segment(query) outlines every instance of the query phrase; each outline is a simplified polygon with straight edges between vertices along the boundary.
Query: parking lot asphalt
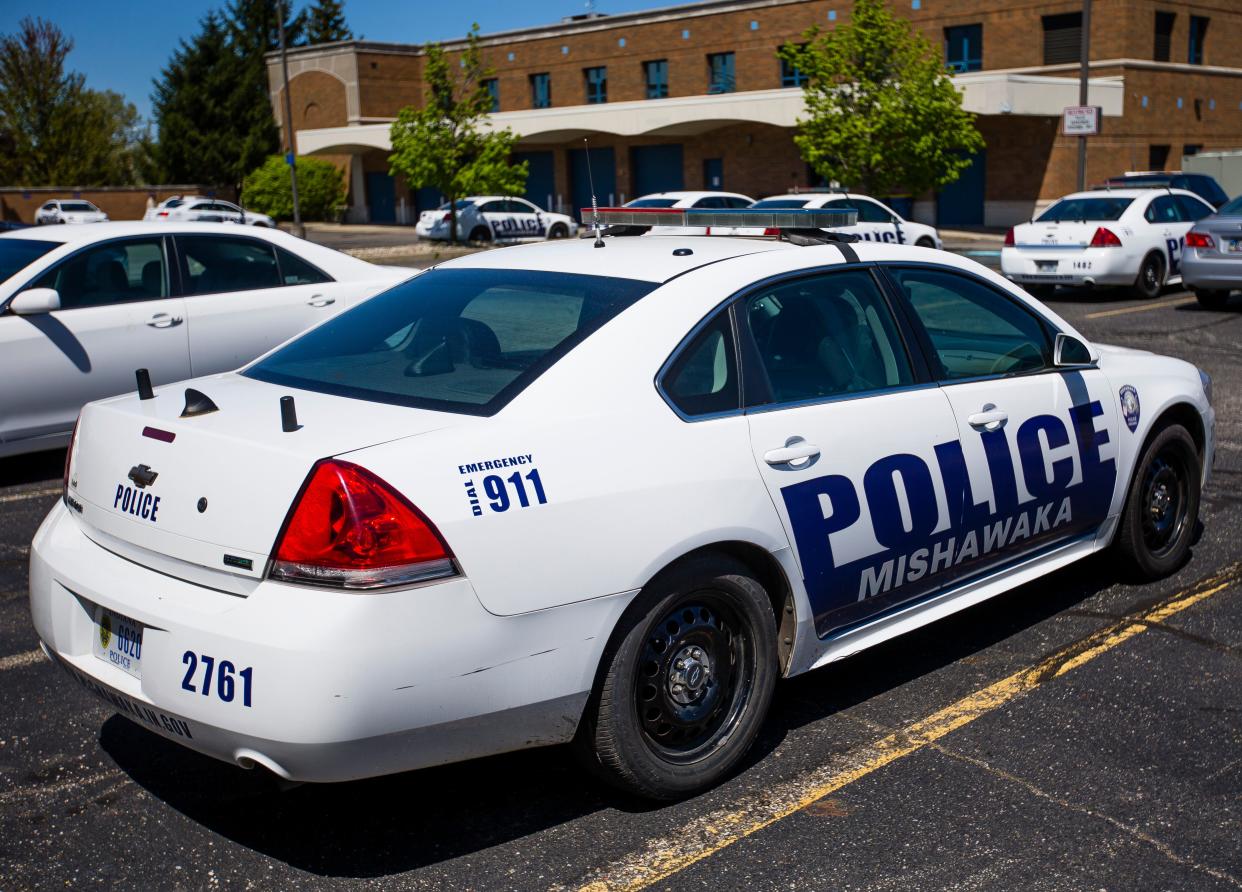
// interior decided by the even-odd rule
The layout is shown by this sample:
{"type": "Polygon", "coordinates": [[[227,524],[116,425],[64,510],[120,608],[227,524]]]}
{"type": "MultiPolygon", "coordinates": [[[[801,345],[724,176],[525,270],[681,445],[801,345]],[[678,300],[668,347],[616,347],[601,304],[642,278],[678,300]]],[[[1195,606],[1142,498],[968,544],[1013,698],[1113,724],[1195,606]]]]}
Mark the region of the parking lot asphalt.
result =
{"type": "Polygon", "coordinates": [[[1107,555],[1078,564],[888,644],[780,685],[771,715],[746,766],[722,786],[684,802],[656,807],[612,793],[587,779],[559,747],[349,784],[282,788],[269,778],[189,753],[121,717],[63,677],[38,653],[26,597],[28,542],[59,490],[63,452],[0,461],[0,884],[0,889],[125,888],[677,889],[1228,889],[1242,887],[1242,456],[1242,297],[1225,312],[1203,311],[1182,291],[1147,303],[1113,293],[1060,292],[1048,304],[1091,339],[1176,355],[1196,363],[1214,376],[1219,445],[1213,481],[1203,497],[1201,534],[1188,565],[1161,583],[1130,586],[1107,555]]]}

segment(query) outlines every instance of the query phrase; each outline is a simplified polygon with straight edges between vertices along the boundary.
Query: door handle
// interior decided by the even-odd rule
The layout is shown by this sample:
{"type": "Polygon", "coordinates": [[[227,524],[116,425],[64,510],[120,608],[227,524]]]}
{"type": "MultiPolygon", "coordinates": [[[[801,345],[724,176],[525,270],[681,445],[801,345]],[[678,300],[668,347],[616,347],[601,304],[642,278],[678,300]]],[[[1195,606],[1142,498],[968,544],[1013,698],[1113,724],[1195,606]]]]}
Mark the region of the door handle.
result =
{"type": "Polygon", "coordinates": [[[145,323],[149,326],[155,328],[169,328],[181,324],[183,320],[178,316],[172,316],[166,313],[156,313],[145,323]]]}
{"type": "Polygon", "coordinates": [[[326,297],[322,295],[315,295],[307,301],[308,305],[315,307],[325,307],[335,303],[335,298],[331,297],[326,297]]]}
{"type": "Polygon", "coordinates": [[[803,441],[799,441],[787,446],[770,450],[764,453],[763,459],[770,465],[781,465],[801,460],[817,458],[821,452],[818,446],[803,441]]]}
{"type": "Polygon", "coordinates": [[[981,412],[970,415],[967,420],[971,427],[979,431],[992,432],[999,430],[1005,426],[1008,416],[1006,412],[997,409],[995,405],[989,403],[982,408],[981,412]]]}

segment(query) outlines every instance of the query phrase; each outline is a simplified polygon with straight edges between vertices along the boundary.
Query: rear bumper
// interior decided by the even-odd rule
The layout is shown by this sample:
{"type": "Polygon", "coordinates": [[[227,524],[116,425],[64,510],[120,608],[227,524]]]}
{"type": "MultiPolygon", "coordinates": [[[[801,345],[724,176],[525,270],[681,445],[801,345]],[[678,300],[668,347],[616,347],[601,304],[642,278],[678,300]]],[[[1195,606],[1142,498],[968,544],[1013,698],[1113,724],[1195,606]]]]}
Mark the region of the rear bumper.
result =
{"type": "Polygon", "coordinates": [[[1181,264],[1182,281],[1186,286],[1208,290],[1227,290],[1242,289],[1242,254],[1231,256],[1204,256],[1196,249],[1189,249],[1184,252],[1181,264]]]}
{"type": "Polygon", "coordinates": [[[1118,248],[1086,248],[1073,250],[1027,249],[1020,247],[1005,247],[1001,253],[1001,271],[1010,280],[1020,284],[1080,286],[1085,285],[1133,285],[1137,275],[1137,262],[1118,248]]]}
{"type": "Polygon", "coordinates": [[[39,529],[31,548],[31,612],[44,649],[82,685],[146,728],[206,755],[245,766],[262,764],[289,780],[341,781],[396,772],[571,739],[588,695],[603,647],[629,596],[608,597],[520,616],[498,617],[484,611],[467,580],[461,578],[383,594],[355,594],[262,582],[248,598],[231,595],[159,574],[112,554],[87,537],[74,516],[59,503],[39,529]],[[93,655],[95,604],[143,624],[141,681],[93,655]],[[239,695],[224,703],[217,685],[203,685],[203,656],[253,670],[251,706],[244,706],[239,695]],[[198,670],[187,677],[190,652],[198,658],[198,670]]]}

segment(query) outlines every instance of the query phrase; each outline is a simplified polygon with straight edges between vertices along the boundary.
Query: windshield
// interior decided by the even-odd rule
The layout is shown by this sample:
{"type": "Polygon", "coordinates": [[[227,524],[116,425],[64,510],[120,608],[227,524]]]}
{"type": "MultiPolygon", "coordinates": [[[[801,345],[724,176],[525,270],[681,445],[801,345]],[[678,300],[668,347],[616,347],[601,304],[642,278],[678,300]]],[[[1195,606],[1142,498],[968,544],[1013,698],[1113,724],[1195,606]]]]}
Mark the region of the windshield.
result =
{"type": "Polygon", "coordinates": [[[1051,206],[1037,218],[1036,222],[1091,221],[1117,221],[1125,211],[1134,202],[1132,197],[1112,197],[1074,198],[1064,199],[1051,206]]]}
{"type": "Polygon", "coordinates": [[[635,208],[672,208],[679,199],[673,198],[641,198],[629,202],[624,206],[635,208]]]}
{"type": "Polygon", "coordinates": [[[38,258],[60,246],[62,243],[49,240],[35,240],[0,237],[0,282],[6,281],[38,258]]]}
{"type": "Polygon", "coordinates": [[[1240,195],[1222,205],[1217,213],[1221,215],[1238,216],[1242,216],[1242,195],[1240,195]]]}
{"type": "Polygon", "coordinates": [[[71,212],[93,212],[98,209],[86,202],[61,202],[61,210],[71,212]]]}
{"type": "Polygon", "coordinates": [[[537,271],[491,269],[431,270],[340,315],[245,370],[246,376],[271,383],[365,400],[476,415],[493,415],[576,345],[658,284],[618,278],[537,271]]]}
{"type": "Polygon", "coordinates": [[[804,208],[809,203],[809,199],[786,199],[766,199],[756,202],[751,208],[752,210],[765,209],[789,209],[804,208]]]}

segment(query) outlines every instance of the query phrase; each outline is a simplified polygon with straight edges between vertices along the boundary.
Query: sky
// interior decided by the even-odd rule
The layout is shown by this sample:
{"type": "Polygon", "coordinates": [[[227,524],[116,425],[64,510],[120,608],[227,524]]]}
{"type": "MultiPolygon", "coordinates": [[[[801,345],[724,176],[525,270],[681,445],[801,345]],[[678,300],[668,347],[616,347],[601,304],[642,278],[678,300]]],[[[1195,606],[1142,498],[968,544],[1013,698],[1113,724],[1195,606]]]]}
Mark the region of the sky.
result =
{"type": "MultiPolygon", "coordinates": [[[[13,33],[24,16],[40,17],[52,21],[75,42],[67,65],[86,76],[87,86],[98,90],[111,89],[124,95],[146,119],[150,116],[152,84],[180,41],[196,33],[200,19],[210,11],[224,6],[226,1],[165,0],[0,0],[0,33],[13,33]]],[[[458,4],[418,0],[345,0],[345,14],[355,34],[367,40],[416,43],[462,37],[477,20],[483,33],[559,21],[562,17],[586,12],[585,0],[475,0],[458,4]]],[[[596,12],[618,13],[671,5],[677,0],[594,0],[596,12]]],[[[297,10],[309,5],[309,0],[292,0],[297,10]]]]}

